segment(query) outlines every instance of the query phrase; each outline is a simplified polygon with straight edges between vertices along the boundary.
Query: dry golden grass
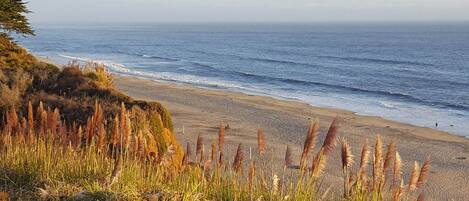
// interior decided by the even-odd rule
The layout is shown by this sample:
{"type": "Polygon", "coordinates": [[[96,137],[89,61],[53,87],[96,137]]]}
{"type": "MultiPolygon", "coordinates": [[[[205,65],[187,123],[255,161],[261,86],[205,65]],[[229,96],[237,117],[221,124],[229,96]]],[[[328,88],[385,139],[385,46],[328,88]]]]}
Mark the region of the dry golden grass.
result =
{"type": "MultiPolygon", "coordinates": [[[[0,164],[0,189],[9,192],[13,199],[38,199],[42,197],[54,200],[63,197],[73,199],[82,196],[88,199],[144,200],[156,195],[165,200],[355,200],[415,200],[419,195],[428,175],[430,164],[428,158],[420,168],[416,162],[406,185],[401,173],[402,160],[395,148],[395,140],[390,141],[385,157],[382,153],[382,141],[380,136],[376,138],[370,177],[367,175],[370,152],[367,141],[362,145],[359,168],[354,173],[352,147],[343,136],[339,140],[337,120],[333,121],[326,134],[324,142],[311,160],[311,166],[300,170],[293,169],[292,151],[288,145],[286,148],[284,162],[277,165],[284,171],[277,175],[275,164],[268,164],[272,169],[260,164],[257,159],[246,160],[242,143],[238,144],[232,165],[227,167],[223,158],[224,127],[220,125],[219,139],[211,142],[211,152],[206,153],[201,135],[197,136],[196,151],[198,156],[197,163],[190,162],[192,151],[188,143],[185,153],[170,134],[169,128],[151,129],[138,113],[120,105],[120,113],[107,120],[100,104],[96,101],[93,112],[83,127],[76,123],[67,123],[60,118],[60,110],[47,108],[42,103],[38,103],[35,116],[33,104],[27,104],[27,118],[18,115],[14,108],[7,113],[5,125],[0,132],[0,155],[3,159],[0,164]],[[344,176],[343,194],[330,193],[330,188],[321,187],[321,177],[329,177],[325,172],[329,156],[335,148],[335,140],[340,142],[341,164],[340,170],[344,176]],[[392,177],[387,183],[384,177],[388,168],[392,168],[392,177]],[[247,170],[242,169],[245,163],[249,164],[247,170]],[[287,178],[287,170],[293,177],[287,178]],[[273,172],[270,176],[264,172],[273,172]],[[165,145],[163,150],[162,140],[165,145]],[[214,159],[220,160],[215,163],[214,159]]],[[[317,138],[317,123],[312,123],[306,139],[317,138]]],[[[161,118],[155,117],[157,125],[163,125],[161,118]]],[[[267,153],[258,157],[266,157],[267,153]]]]}

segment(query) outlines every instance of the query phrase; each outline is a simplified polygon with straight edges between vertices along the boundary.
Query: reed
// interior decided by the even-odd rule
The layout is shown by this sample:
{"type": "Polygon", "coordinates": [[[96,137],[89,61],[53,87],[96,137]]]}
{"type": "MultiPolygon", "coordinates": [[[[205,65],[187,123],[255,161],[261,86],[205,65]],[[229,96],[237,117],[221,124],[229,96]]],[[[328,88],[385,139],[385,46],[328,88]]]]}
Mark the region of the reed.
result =
{"type": "Polygon", "coordinates": [[[336,144],[336,142],[337,136],[336,138],[338,126],[337,125],[337,118],[334,118],[329,128],[325,139],[321,148],[322,149],[324,150],[324,155],[326,155],[330,153],[334,148],[336,144]]]}
{"type": "Polygon", "coordinates": [[[332,122],[329,128],[324,141],[320,149],[314,157],[312,161],[311,174],[313,178],[316,178],[320,176],[323,172],[326,166],[327,160],[327,156],[334,148],[336,144],[337,138],[337,127],[336,123],[337,119],[336,117],[332,122]]]}
{"type": "Polygon", "coordinates": [[[34,116],[33,107],[31,101],[29,101],[28,104],[28,134],[31,135],[34,131],[34,116]]]}
{"type": "Polygon", "coordinates": [[[290,146],[287,145],[285,153],[284,162],[285,169],[286,168],[291,167],[293,163],[292,158],[292,152],[290,146]]]}
{"type": "MultiPolygon", "coordinates": [[[[292,165],[292,150],[290,146],[286,146],[284,161],[279,163],[275,162],[258,166],[255,159],[248,162],[247,176],[243,174],[244,154],[243,145],[239,143],[231,166],[223,166],[222,161],[212,168],[212,163],[223,158],[223,152],[218,148],[223,147],[224,132],[220,126],[219,139],[211,140],[211,152],[206,154],[202,136],[197,135],[196,152],[199,157],[196,164],[190,162],[192,150],[189,142],[186,146],[185,154],[177,155],[182,149],[175,144],[168,128],[163,128],[160,133],[153,133],[148,121],[140,121],[133,110],[121,109],[118,115],[110,116],[108,121],[101,105],[97,102],[93,113],[85,125],[74,123],[68,124],[60,118],[60,111],[53,109],[44,109],[40,103],[36,111],[41,111],[41,115],[33,114],[34,108],[27,106],[27,118],[23,118],[13,110],[9,111],[6,126],[0,129],[0,188],[5,189],[12,194],[14,199],[29,200],[43,199],[54,200],[65,198],[73,200],[78,196],[89,196],[86,200],[146,200],[157,195],[164,200],[339,200],[414,200],[426,181],[430,166],[428,158],[420,168],[416,162],[408,180],[410,184],[404,185],[401,172],[402,160],[392,141],[388,144],[387,154],[383,158],[381,137],[377,137],[374,151],[373,170],[383,170],[392,168],[393,180],[389,184],[389,189],[384,188],[386,181],[375,187],[368,182],[367,167],[371,153],[367,141],[362,145],[360,161],[357,172],[352,174],[354,164],[351,144],[343,137],[339,138],[336,120],[332,122],[322,145],[311,160],[310,176],[305,176],[304,170],[289,169],[292,165]],[[340,141],[341,171],[343,175],[344,195],[339,195],[330,188],[323,189],[321,176],[327,179],[326,169],[333,171],[333,166],[329,168],[327,161],[336,145],[333,141],[340,141]],[[126,128],[131,128],[129,134],[129,143],[125,145],[126,128]],[[36,140],[26,140],[31,131],[36,140]],[[280,178],[277,173],[278,169],[284,169],[280,178]],[[29,125],[36,125],[32,130],[29,125]],[[393,157],[387,156],[393,153],[393,157]]],[[[317,138],[318,123],[312,122],[308,134],[308,140],[317,138]]],[[[310,143],[306,148],[313,149],[310,143]]]]}
{"type": "Polygon", "coordinates": [[[201,134],[199,133],[197,137],[196,144],[196,155],[200,157],[201,157],[202,148],[203,142],[203,138],[201,134]]]}
{"type": "Polygon", "coordinates": [[[324,150],[325,149],[320,149],[320,150],[315,156],[312,161],[311,173],[312,177],[316,178],[320,176],[323,172],[326,166],[326,156],[324,150]]]}
{"type": "Polygon", "coordinates": [[[396,151],[394,164],[393,169],[393,177],[392,186],[395,187],[401,179],[402,171],[401,172],[402,166],[402,162],[401,157],[397,151],[396,151]]]}
{"type": "Polygon", "coordinates": [[[390,166],[394,159],[395,161],[396,149],[396,143],[394,137],[387,146],[387,151],[384,160],[383,169],[384,173],[390,166]]]}
{"type": "Polygon", "coordinates": [[[113,130],[111,134],[111,143],[115,149],[116,147],[117,149],[118,144],[120,140],[120,123],[119,116],[116,115],[114,119],[113,128],[113,130]]]}
{"type": "Polygon", "coordinates": [[[236,173],[238,173],[242,172],[243,167],[244,153],[242,148],[242,144],[240,143],[239,142],[237,149],[235,157],[233,163],[233,168],[236,173]]]}
{"type": "Polygon", "coordinates": [[[350,189],[349,180],[350,182],[350,176],[349,169],[351,166],[353,162],[353,158],[354,156],[352,154],[351,149],[346,139],[347,138],[342,137],[341,139],[340,137],[341,151],[342,166],[344,177],[344,197],[348,197],[350,189]]]}
{"type": "Polygon", "coordinates": [[[418,180],[419,176],[419,172],[420,170],[419,165],[417,161],[414,161],[414,165],[412,170],[411,175],[409,179],[408,190],[409,192],[414,191],[417,187],[418,180]]]}
{"type": "Polygon", "coordinates": [[[340,138],[341,150],[342,167],[345,175],[346,173],[347,175],[348,170],[351,166],[353,162],[353,158],[354,156],[352,154],[351,149],[346,139],[347,138],[340,138]]]}
{"type": "Polygon", "coordinates": [[[183,164],[185,165],[188,164],[191,160],[192,154],[192,150],[191,146],[189,142],[187,142],[184,156],[183,160],[183,164]]]}
{"type": "Polygon", "coordinates": [[[416,187],[418,188],[420,187],[426,182],[428,173],[429,173],[430,167],[430,160],[427,158],[424,162],[420,170],[420,172],[418,178],[416,187]]]}
{"type": "Polygon", "coordinates": [[[379,189],[382,181],[382,180],[383,158],[381,157],[383,156],[382,151],[382,141],[380,135],[377,135],[377,136],[375,144],[375,150],[373,160],[373,167],[372,165],[373,173],[373,188],[375,189],[379,189]]]}
{"type": "Polygon", "coordinates": [[[264,132],[262,128],[258,128],[257,135],[258,151],[260,155],[261,155],[265,154],[266,150],[266,146],[264,132]]]}
{"type": "Polygon", "coordinates": [[[104,125],[104,123],[100,123],[98,127],[98,131],[96,145],[98,152],[103,152],[106,144],[106,131],[104,125]]]}
{"type": "Polygon", "coordinates": [[[250,194],[250,198],[252,198],[252,193],[254,185],[254,180],[256,172],[256,166],[254,162],[252,160],[249,165],[248,178],[248,186],[250,194]]]}
{"type": "Polygon", "coordinates": [[[368,139],[366,139],[362,147],[361,152],[360,164],[357,176],[363,183],[363,175],[364,175],[369,162],[370,154],[370,152],[368,144],[368,139]]]}
{"type": "Polygon", "coordinates": [[[223,156],[223,149],[225,134],[225,128],[223,124],[221,122],[219,126],[218,139],[218,147],[219,155],[218,164],[219,166],[223,165],[224,161],[223,156]]]}
{"type": "Polygon", "coordinates": [[[304,142],[303,149],[300,160],[300,169],[304,169],[305,167],[305,162],[310,151],[310,150],[314,149],[315,146],[318,133],[319,125],[318,121],[314,120],[316,121],[311,121],[308,130],[306,137],[304,142]]]}
{"type": "Polygon", "coordinates": [[[217,144],[216,140],[213,139],[211,145],[211,158],[210,156],[211,161],[216,161],[217,157],[217,144]]]}
{"type": "Polygon", "coordinates": [[[205,163],[207,156],[206,158],[205,151],[205,145],[202,143],[200,146],[199,157],[200,155],[199,164],[204,165],[204,161],[205,163]]]}

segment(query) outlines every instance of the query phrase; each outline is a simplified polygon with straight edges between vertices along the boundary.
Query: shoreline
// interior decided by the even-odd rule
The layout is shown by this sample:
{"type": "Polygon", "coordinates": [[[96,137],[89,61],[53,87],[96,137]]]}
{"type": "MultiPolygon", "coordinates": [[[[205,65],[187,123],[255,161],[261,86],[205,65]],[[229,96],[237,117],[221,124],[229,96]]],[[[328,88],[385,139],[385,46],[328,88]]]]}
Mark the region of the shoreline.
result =
{"type": "MultiPolygon", "coordinates": [[[[431,157],[432,169],[425,193],[439,200],[469,200],[469,181],[463,178],[469,178],[469,139],[442,131],[424,127],[420,127],[385,119],[380,117],[359,115],[347,110],[315,107],[303,102],[287,100],[281,100],[270,97],[251,95],[244,93],[200,88],[183,84],[160,82],[152,80],[114,74],[114,81],[117,88],[133,98],[147,100],[157,100],[167,107],[172,116],[175,127],[176,138],[183,146],[188,142],[194,144],[197,134],[201,133],[206,140],[217,138],[218,125],[222,122],[231,125],[226,137],[228,152],[235,150],[234,146],[241,142],[247,147],[256,148],[256,131],[258,127],[263,128],[267,138],[267,143],[272,153],[272,160],[282,162],[285,146],[290,145],[296,154],[301,148],[310,118],[318,119],[320,123],[320,142],[332,119],[339,115],[340,121],[339,136],[346,137],[352,146],[352,152],[357,155],[363,142],[368,139],[372,145],[378,133],[386,145],[392,138],[396,139],[398,150],[403,159],[406,174],[415,160],[421,162],[427,157],[431,157]]],[[[325,171],[334,178],[340,178],[339,164],[340,158],[339,153],[334,153],[325,171]]],[[[294,153],[294,161],[298,162],[298,156],[294,153]]],[[[334,184],[333,178],[329,183],[334,184]]],[[[229,152],[226,157],[231,157],[229,152]]]]}
{"type": "MultiPolygon", "coordinates": [[[[384,119],[414,126],[427,128],[445,132],[454,135],[465,137],[469,139],[468,127],[463,119],[455,119],[451,116],[441,116],[442,112],[449,111],[451,109],[433,108],[423,105],[413,105],[405,110],[395,110],[389,108],[396,108],[395,104],[401,104],[397,102],[391,102],[380,100],[376,102],[372,102],[367,105],[363,103],[357,105],[355,102],[360,102],[360,99],[348,98],[338,102],[333,98],[325,96],[318,96],[317,100],[313,100],[303,99],[299,97],[288,97],[281,95],[272,94],[265,92],[246,89],[241,89],[220,87],[217,85],[213,86],[209,85],[205,86],[202,84],[187,83],[183,81],[173,80],[156,79],[142,75],[124,72],[118,69],[114,69],[113,64],[102,63],[108,68],[113,69],[109,71],[116,75],[133,77],[137,79],[142,79],[171,84],[182,85],[198,88],[219,91],[223,91],[258,96],[269,97],[280,100],[300,102],[307,104],[313,107],[349,111],[361,116],[379,117],[384,119]],[[343,104],[342,101],[349,101],[343,104]]],[[[59,58],[74,59],[81,62],[88,61],[95,61],[77,57],[63,55],[59,58]]],[[[51,62],[54,62],[49,58],[42,58],[51,62]]]]}
{"type": "MultiPolygon", "coordinates": [[[[312,107],[319,108],[323,108],[335,110],[342,110],[352,112],[357,115],[361,116],[378,117],[383,119],[413,126],[432,129],[448,133],[452,135],[465,137],[469,139],[469,131],[464,128],[469,128],[462,119],[454,119],[450,116],[441,116],[442,112],[447,110],[440,108],[430,108],[424,105],[414,105],[413,109],[405,110],[396,109],[397,111],[388,107],[395,108],[395,106],[376,106],[375,104],[388,104],[383,101],[377,101],[377,103],[370,103],[372,106],[358,105],[352,102],[358,101],[355,99],[345,99],[350,102],[350,106],[348,102],[337,102],[336,99],[325,96],[317,96],[319,101],[318,103],[297,97],[288,97],[281,95],[277,95],[259,91],[252,91],[248,89],[243,89],[229,88],[214,86],[206,86],[190,83],[176,81],[155,79],[153,78],[119,72],[112,72],[121,76],[126,76],[133,77],[137,79],[142,79],[171,84],[181,85],[203,89],[236,93],[240,93],[248,95],[267,97],[279,100],[304,103],[312,107]],[[334,103],[330,104],[323,102],[328,99],[334,103]],[[402,113],[407,114],[402,116],[402,113]]],[[[398,103],[390,103],[394,105],[398,103]]]]}
{"type": "Polygon", "coordinates": [[[469,140],[469,136],[461,135],[463,134],[452,133],[444,130],[440,130],[435,128],[423,126],[415,125],[411,123],[390,119],[381,116],[373,115],[361,114],[357,112],[351,110],[339,108],[323,106],[318,106],[311,104],[299,99],[293,98],[277,97],[266,94],[258,93],[252,93],[234,90],[218,88],[213,88],[193,85],[185,83],[181,83],[168,81],[151,79],[152,78],[139,77],[134,75],[130,75],[112,72],[113,76],[119,79],[125,78],[146,81],[154,82],[160,85],[164,85],[184,89],[191,89],[203,91],[210,94],[210,91],[219,92],[214,94],[223,94],[227,95],[232,94],[236,94],[241,96],[254,97],[259,97],[265,99],[270,99],[274,101],[281,101],[288,102],[294,104],[304,105],[306,107],[310,107],[316,109],[324,110],[332,112],[343,113],[348,113],[364,118],[369,118],[376,119],[382,121],[387,121],[391,124],[401,124],[410,127],[416,127],[422,129],[429,129],[433,131],[440,132],[442,134],[454,137],[460,137],[469,140]]]}

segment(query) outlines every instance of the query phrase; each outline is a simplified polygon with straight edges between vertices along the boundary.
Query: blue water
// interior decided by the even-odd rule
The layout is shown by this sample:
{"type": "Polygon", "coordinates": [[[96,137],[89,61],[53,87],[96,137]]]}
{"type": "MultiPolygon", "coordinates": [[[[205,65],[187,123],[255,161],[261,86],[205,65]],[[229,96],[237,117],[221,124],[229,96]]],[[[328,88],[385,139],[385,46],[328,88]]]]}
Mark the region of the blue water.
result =
{"type": "Polygon", "coordinates": [[[127,75],[212,88],[245,92],[301,101],[317,106],[347,109],[361,114],[377,116],[425,127],[435,127],[435,121],[439,124],[438,128],[455,134],[469,136],[469,24],[388,24],[384,25],[370,24],[264,24],[258,25],[241,24],[219,25],[212,24],[146,25],[75,26],[44,25],[35,27],[38,36],[16,39],[35,54],[61,62],[73,59],[84,61],[92,60],[106,64],[111,71],[127,75]]]}

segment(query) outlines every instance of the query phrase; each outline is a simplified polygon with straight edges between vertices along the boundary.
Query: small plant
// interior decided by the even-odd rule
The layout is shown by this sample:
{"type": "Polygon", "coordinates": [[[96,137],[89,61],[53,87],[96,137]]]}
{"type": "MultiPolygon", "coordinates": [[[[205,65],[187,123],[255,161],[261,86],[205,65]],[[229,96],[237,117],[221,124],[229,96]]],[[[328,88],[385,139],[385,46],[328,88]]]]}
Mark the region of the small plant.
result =
{"type": "Polygon", "coordinates": [[[112,76],[110,72],[108,72],[103,64],[92,62],[87,62],[82,68],[85,75],[93,80],[96,85],[100,88],[105,88],[103,89],[109,88],[113,88],[114,86],[112,76]]]}

